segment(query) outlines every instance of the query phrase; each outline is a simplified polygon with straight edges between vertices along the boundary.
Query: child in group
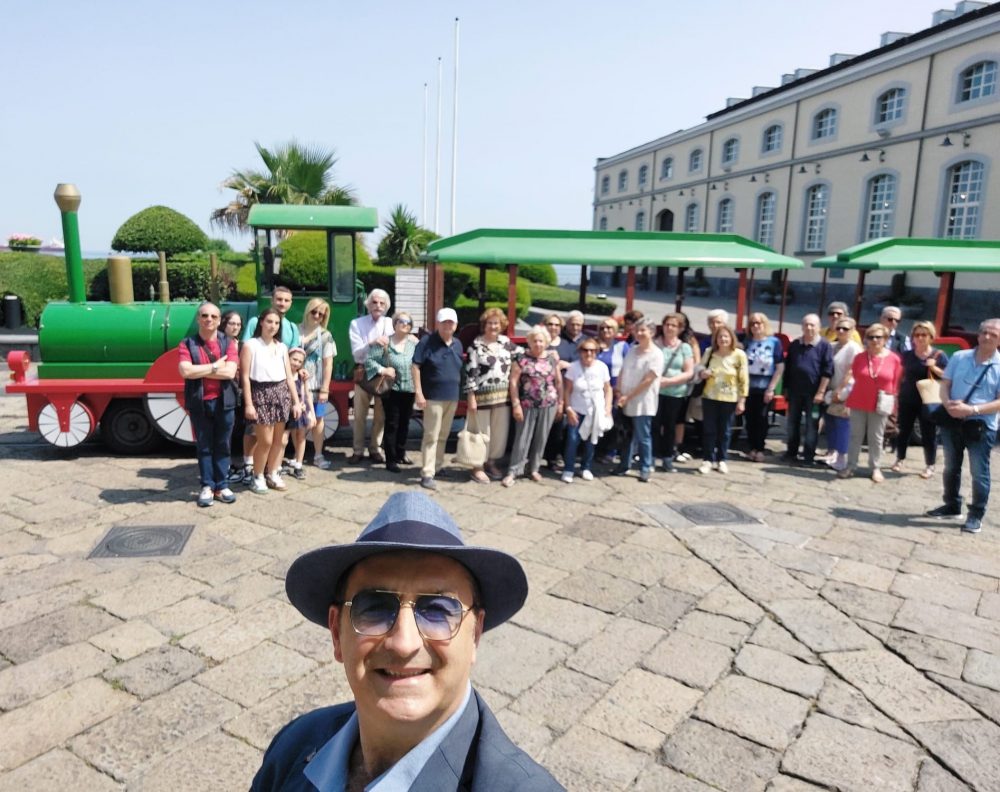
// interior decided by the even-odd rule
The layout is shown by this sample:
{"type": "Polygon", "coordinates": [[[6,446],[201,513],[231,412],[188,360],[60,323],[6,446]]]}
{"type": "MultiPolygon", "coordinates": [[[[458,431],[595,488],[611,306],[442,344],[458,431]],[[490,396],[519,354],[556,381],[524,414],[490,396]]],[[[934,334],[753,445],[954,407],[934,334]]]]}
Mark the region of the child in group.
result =
{"type": "Polygon", "coordinates": [[[291,430],[295,454],[290,466],[289,474],[296,479],[304,479],[303,462],[307,438],[316,421],[315,411],[312,399],[312,392],[306,381],[308,374],[302,370],[306,359],[306,352],[300,347],[294,347],[289,352],[289,363],[295,380],[295,384],[299,399],[303,406],[303,410],[300,419],[289,421],[288,425],[291,430]]]}

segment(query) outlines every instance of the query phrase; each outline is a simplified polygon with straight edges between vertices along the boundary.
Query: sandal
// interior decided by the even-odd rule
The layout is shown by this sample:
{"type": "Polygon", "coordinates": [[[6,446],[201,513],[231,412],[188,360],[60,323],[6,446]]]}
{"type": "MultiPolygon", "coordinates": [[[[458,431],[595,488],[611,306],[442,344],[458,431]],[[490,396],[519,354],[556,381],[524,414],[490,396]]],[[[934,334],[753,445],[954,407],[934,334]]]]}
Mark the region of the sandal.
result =
{"type": "Polygon", "coordinates": [[[884,476],[879,468],[875,468],[871,475],[871,480],[875,483],[880,483],[884,482],[884,476]]]}
{"type": "Polygon", "coordinates": [[[540,482],[544,479],[541,473],[537,471],[533,471],[535,472],[530,473],[530,479],[534,482],[540,482]]]}
{"type": "Polygon", "coordinates": [[[902,468],[902,460],[898,460],[891,466],[890,470],[895,473],[901,472],[902,468]]]}
{"type": "Polygon", "coordinates": [[[935,471],[934,465],[926,467],[924,471],[919,474],[922,479],[930,479],[934,475],[935,471]]]}
{"type": "Polygon", "coordinates": [[[512,487],[515,482],[514,476],[508,474],[508,475],[504,477],[501,481],[502,486],[506,488],[512,487]]]}
{"type": "Polygon", "coordinates": [[[484,472],[479,470],[473,472],[470,476],[471,480],[476,483],[482,484],[486,484],[490,483],[490,479],[488,475],[484,472]]]}

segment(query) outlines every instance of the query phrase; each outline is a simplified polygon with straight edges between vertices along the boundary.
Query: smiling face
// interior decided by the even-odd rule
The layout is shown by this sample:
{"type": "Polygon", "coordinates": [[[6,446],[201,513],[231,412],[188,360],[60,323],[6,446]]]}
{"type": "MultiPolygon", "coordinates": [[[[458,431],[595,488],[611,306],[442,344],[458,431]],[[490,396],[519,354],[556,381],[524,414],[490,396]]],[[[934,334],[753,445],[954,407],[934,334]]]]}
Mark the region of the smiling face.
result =
{"type": "Polygon", "coordinates": [[[290,367],[293,372],[298,372],[304,366],[305,356],[302,352],[294,352],[289,354],[289,359],[290,367]]]}
{"type": "MultiPolygon", "coordinates": [[[[455,636],[447,641],[429,641],[420,636],[411,607],[402,607],[392,629],[381,637],[356,634],[350,619],[349,606],[330,607],[329,624],[333,640],[335,658],[344,665],[347,678],[354,695],[362,732],[390,735],[390,739],[411,739],[417,742],[443,723],[460,705],[466,692],[482,629],[484,611],[471,611],[465,615],[455,636]]],[[[474,589],[470,574],[461,564],[449,558],[431,553],[401,552],[372,556],[358,563],[350,572],[344,592],[346,602],[359,592],[372,589],[399,593],[404,601],[415,600],[419,594],[443,594],[458,598],[467,609],[473,605],[474,589]]]]}

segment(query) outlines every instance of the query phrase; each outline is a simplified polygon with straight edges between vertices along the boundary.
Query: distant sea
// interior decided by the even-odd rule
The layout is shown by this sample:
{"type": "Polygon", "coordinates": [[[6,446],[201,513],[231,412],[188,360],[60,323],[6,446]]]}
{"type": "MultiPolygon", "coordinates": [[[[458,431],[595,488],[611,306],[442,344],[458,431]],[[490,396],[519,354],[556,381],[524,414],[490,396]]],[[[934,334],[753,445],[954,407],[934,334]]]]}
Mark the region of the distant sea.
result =
{"type": "Polygon", "coordinates": [[[558,285],[579,285],[580,281],[580,267],[573,265],[553,265],[556,272],[558,285]]]}

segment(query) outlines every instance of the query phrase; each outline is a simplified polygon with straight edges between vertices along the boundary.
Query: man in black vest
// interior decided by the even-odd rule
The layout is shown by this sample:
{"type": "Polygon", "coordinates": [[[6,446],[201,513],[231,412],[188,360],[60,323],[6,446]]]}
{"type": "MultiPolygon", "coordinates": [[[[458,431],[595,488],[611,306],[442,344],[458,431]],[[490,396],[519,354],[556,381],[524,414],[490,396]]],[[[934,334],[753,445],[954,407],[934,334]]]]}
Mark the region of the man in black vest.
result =
{"type": "Polygon", "coordinates": [[[225,334],[219,331],[220,309],[212,303],[204,302],[197,309],[198,333],[183,340],[179,346],[179,373],[185,381],[185,405],[191,418],[195,436],[199,470],[202,488],[197,499],[198,507],[211,507],[214,498],[226,503],[234,503],[235,497],[228,485],[228,473],[230,462],[230,442],[237,399],[234,380],[238,364],[238,348],[225,334]]]}

